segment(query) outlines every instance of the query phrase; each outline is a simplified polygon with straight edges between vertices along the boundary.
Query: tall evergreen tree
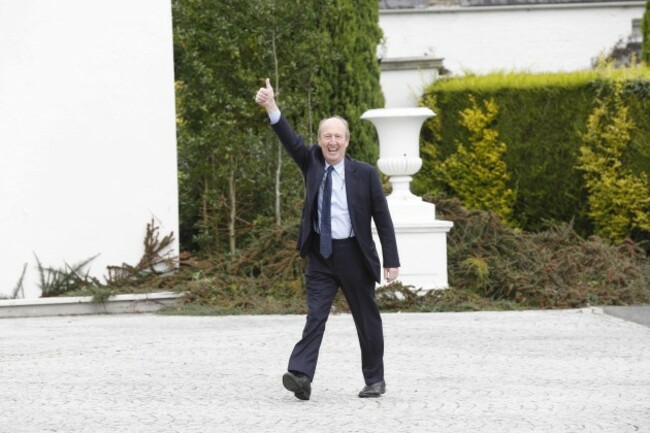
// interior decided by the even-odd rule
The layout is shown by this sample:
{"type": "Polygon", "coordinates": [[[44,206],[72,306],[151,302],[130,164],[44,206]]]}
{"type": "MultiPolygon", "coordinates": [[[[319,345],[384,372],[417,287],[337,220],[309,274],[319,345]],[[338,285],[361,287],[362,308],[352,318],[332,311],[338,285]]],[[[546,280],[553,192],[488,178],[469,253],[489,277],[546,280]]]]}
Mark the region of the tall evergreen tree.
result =
{"type": "Polygon", "coordinates": [[[378,149],[376,135],[373,125],[366,121],[362,121],[360,117],[367,109],[384,107],[384,99],[379,80],[380,74],[376,51],[383,35],[379,23],[379,6],[377,0],[329,0],[327,11],[319,18],[323,34],[323,41],[329,48],[329,54],[322,63],[319,84],[317,91],[317,108],[318,118],[339,114],[348,120],[351,132],[349,153],[356,158],[374,164],[378,155],[378,149]]]}
{"type": "Polygon", "coordinates": [[[181,240],[185,248],[200,248],[207,252],[235,251],[238,231],[250,226],[260,208],[259,203],[263,189],[259,186],[271,182],[264,147],[255,131],[259,124],[259,119],[249,97],[257,84],[259,71],[264,63],[260,34],[250,21],[251,16],[269,15],[259,2],[246,2],[211,0],[173,0],[175,69],[177,84],[178,146],[181,229],[181,240]]]}
{"type": "Polygon", "coordinates": [[[302,178],[293,164],[283,164],[284,153],[266,123],[266,117],[251,97],[266,77],[271,78],[283,112],[307,141],[315,142],[319,119],[337,114],[349,119],[351,134],[350,154],[373,164],[378,153],[373,125],[359,119],[364,110],[383,106],[376,49],[381,37],[376,0],[245,0],[173,0],[175,65],[177,83],[181,234],[181,242],[185,248],[213,253],[236,252],[236,243],[246,242],[245,235],[255,224],[273,219],[280,224],[280,212],[300,212],[296,204],[302,197],[302,178]]]}
{"type": "Polygon", "coordinates": [[[650,66],[650,0],[647,0],[646,4],[646,8],[642,20],[642,37],[643,39],[642,44],[641,55],[641,59],[645,64],[650,66]]]}

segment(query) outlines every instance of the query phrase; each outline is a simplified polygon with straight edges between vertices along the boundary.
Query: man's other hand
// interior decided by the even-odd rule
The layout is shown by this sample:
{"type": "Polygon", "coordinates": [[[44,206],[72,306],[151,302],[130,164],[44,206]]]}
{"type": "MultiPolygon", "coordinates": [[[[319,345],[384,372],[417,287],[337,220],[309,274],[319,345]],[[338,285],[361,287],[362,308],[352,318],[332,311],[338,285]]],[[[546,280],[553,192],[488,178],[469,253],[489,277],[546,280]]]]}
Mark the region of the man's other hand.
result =
{"type": "Polygon", "coordinates": [[[399,268],[384,268],[384,277],[387,282],[390,283],[394,281],[398,278],[399,274],[399,268]]]}

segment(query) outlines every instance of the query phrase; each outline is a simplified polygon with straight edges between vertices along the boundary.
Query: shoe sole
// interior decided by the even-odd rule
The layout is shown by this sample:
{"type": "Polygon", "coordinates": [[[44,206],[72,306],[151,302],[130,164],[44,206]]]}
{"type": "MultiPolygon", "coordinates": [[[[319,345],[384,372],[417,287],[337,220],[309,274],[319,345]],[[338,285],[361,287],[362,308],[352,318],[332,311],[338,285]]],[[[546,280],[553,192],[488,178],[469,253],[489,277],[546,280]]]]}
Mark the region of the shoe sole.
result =
{"type": "Polygon", "coordinates": [[[379,393],[381,394],[359,394],[359,397],[362,398],[379,398],[384,393],[379,393]]]}
{"type": "Polygon", "coordinates": [[[283,385],[286,389],[294,393],[295,397],[301,400],[309,400],[309,398],[304,392],[301,387],[294,379],[291,375],[285,374],[282,379],[283,385]]]}

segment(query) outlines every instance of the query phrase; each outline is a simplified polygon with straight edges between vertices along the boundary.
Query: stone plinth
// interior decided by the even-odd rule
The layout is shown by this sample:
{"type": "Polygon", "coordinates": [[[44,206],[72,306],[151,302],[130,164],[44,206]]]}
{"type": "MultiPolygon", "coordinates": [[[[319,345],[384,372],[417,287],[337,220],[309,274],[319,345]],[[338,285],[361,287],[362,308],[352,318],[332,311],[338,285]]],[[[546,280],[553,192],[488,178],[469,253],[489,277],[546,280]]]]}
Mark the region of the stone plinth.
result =
{"type": "MultiPolygon", "coordinates": [[[[389,176],[393,191],[387,198],[396,233],[401,265],[399,281],[416,289],[439,289],[448,287],[447,264],[447,246],[446,235],[453,226],[452,222],[435,219],[435,205],[425,202],[410,191],[410,183],[414,174],[421,168],[422,162],[419,156],[419,136],[422,122],[435,114],[428,108],[389,108],[369,110],[362,115],[362,119],[370,120],[375,126],[379,135],[380,153],[378,166],[383,173],[389,176]]],[[[375,241],[380,251],[381,247],[375,231],[375,241]]]]}

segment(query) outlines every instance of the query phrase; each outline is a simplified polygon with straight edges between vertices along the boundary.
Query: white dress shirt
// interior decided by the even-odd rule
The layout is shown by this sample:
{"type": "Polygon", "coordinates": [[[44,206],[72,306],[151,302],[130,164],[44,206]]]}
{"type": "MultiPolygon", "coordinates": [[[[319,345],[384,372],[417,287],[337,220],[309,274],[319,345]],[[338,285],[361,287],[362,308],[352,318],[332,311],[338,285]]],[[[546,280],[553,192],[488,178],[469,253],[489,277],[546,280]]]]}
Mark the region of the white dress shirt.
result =
{"type": "MultiPolygon", "coordinates": [[[[333,166],[332,177],[331,218],[331,227],[332,239],[344,239],[354,236],[349,213],[347,199],[345,180],[345,159],[333,166]]],[[[318,212],[319,222],[321,217],[322,195],[324,185],[325,175],[321,183],[318,201],[318,212]]],[[[326,175],[327,169],[331,164],[325,162],[326,175]]]]}

